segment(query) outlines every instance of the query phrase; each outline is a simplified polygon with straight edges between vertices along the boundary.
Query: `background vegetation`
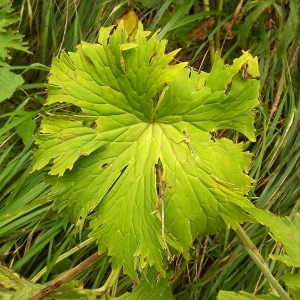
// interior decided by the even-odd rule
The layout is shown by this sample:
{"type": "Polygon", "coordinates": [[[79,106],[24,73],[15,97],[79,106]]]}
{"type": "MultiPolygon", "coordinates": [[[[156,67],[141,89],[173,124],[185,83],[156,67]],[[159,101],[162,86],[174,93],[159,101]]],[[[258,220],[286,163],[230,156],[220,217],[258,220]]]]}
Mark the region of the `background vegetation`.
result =
{"type": "MultiPolygon", "coordinates": [[[[51,209],[51,202],[46,198],[49,187],[43,181],[43,171],[30,172],[32,163],[30,159],[33,146],[32,134],[39,128],[40,113],[51,113],[53,107],[42,108],[47,93],[44,88],[52,58],[63,50],[74,51],[79,41],[95,42],[100,27],[112,25],[123,13],[134,10],[148,31],[161,30],[158,37],[169,39],[168,49],[182,48],[177,60],[188,61],[190,66],[198,70],[209,71],[215,51],[219,52],[229,64],[244,49],[259,57],[261,78],[261,105],[257,108],[255,125],[257,138],[255,143],[245,142],[245,148],[255,154],[249,175],[257,180],[248,198],[257,206],[280,216],[294,216],[299,209],[300,200],[299,171],[299,95],[300,86],[299,69],[299,51],[300,41],[298,1],[277,1],[273,0],[259,1],[186,0],[146,1],[57,1],[17,0],[11,3],[16,15],[21,18],[10,27],[22,33],[31,53],[11,49],[10,57],[3,57],[1,65],[17,74],[21,74],[25,81],[11,98],[0,103],[0,247],[1,263],[34,282],[47,283],[66,270],[70,269],[97,251],[93,238],[88,238],[88,229],[79,234],[71,223],[64,229],[61,217],[51,209]]],[[[176,299],[215,299],[219,290],[244,291],[260,294],[269,292],[269,286],[261,272],[248,256],[232,230],[223,230],[214,235],[201,236],[196,239],[190,262],[179,256],[173,264],[172,289],[176,299]]],[[[268,237],[266,229],[258,224],[247,224],[244,229],[267,262],[269,254],[281,254],[281,246],[268,237]]],[[[83,288],[95,288],[103,285],[110,272],[110,265],[107,257],[102,257],[98,263],[90,267],[76,277],[83,288]]],[[[300,271],[277,261],[269,261],[269,267],[276,280],[286,273],[300,271]]],[[[121,274],[114,290],[116,296],[132,289],[132,280],[121,274]]],[[[238,141],[245,138],[231,131],[216,132],[216,139],[225,136],[238,141]]]]}

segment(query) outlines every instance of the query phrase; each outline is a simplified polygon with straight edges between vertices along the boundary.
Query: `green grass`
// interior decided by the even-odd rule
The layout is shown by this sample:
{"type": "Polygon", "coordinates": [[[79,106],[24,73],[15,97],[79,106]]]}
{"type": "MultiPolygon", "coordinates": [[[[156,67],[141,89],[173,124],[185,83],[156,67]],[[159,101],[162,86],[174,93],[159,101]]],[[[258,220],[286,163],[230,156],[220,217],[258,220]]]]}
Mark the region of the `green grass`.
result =
{"type": "MultiPolygon", "coordinates": [[[[95,42],[100,27],[111,25],[118,16],[129,8],[133,8],[148,30],[161,30],[158,37],[169,39],[168,49],[182,48],[177,60],[188,61],[194,69],[210,70],[214,49],[218,49],[229,64],[244,49],[259,57],[261,77],[261,105],[257,108],[255,126],[258,140],[254,143],[246,142],[245,149],[255,154],[250,174],[256,181],[249,196],[256,206],[270,211],[277,215],[292,216],[298,211],[300,202],[299,171],[299,93],[300,89],[299,66],[299,46],[300,34],[296,0],[283,4],[277,1],[244,1],[240,10],[236,11],[239,1],[210,1],[205,10],[201,1],[171,1],[159,2],[155,7],[130,6],[130,1],[13,1],[13,6],[21,18],[17,28],[24,36],[33,54],[12,51],[9,64],[24,76],[25,84],[11,99],[0,104],[0,247],[1,261],[23,276],[39,283],[48,283],[64,271],[73,267],[95,252],[97,248],[85,229],[80,236],[70,223],[65,228],[56,211],[51,210],[51,201],[46,198],[50,187],[43,180],[43,172],[31,172],[31,160],[32,140],[24,143],[18,133],[18,126],[24,126],[32,119],[36,120],[35,130],[38,130],[40,110],[47,94],[41,84],[45,82],[52,58],[63,49],[73,52],[80,41],[95,42]],[[203,23],[207,16],[214,16],[216,22],[208,31],[208,37],[204,40],[194,40],[188,35],[203,23]],[[224,29],[232,20],[231,35],[224,29]]],[[[246,253],[232,230],[223,230],[214,235],[202,236],[196,239],[190,261],[185,261],[180,255],[171,266],[174,272],[171,282],[176,299],[214,299],[220,289],[235,291],[244,290],[253,293],[268,293],[269,286],[261,272],[246,253]]],[[[282,249],[268,236],[265,228],[257,224],[246,224],[244,229],[267,262],[269,253],[281,253],[282,249]]],[[[105,257],[96,265],[86,270],[76,278],[83,283],[85,288],[97,288],[104,284],[110,271],[109,260],[105,257]]],[[[269,267],[275,278],[280,280],[280,276],[293,270],[280,262],[269,260],[269,267]]],[[[121,273],[116,294],[132,289],[132,282],[121,273]]],[[[218,136],[228,136],[236,140],[244,139],[233,132],[219,132],[218,136]]]]}

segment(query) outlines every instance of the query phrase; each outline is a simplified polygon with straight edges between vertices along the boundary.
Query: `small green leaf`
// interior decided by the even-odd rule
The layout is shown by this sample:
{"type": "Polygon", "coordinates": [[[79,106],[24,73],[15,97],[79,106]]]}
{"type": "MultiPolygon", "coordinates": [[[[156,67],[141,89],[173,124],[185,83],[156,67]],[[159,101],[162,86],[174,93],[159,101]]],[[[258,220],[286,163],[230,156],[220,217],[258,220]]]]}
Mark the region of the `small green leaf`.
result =
{"type": "Polygon", "coordinates": [[[300,275],[299,273],[297,274],[286,274],[282,276],[281,277],[281,278],[285,283],[287,286],[291,288],[293,296],[293,299],[300,299],[300,275]]]}
{"type": "Polygon", "coordinates": [[[2,291],[3,294],[5,290],[8,294],[10,292],[19,290],[21,287],[21,286],[18,282],[11,279],[3,274],[3,272],[0,272],[0,296],[2,291]]]}
{"type": "Polygon", "coordinates": [[[41,290],[43,286],[36,284],[31,283],[30,281],[26,280],[16,273],[8,269],[1,265],[0,266],[0,296],[4,297],[0,299],[22,300],[26,300],[33,296],[41,290]]]}
{"type": "Polygon", "coordinates": [[[254,299],[261,300],[280,300],[281,298],[273,294],[261,295],[254,295],[249,293],[243,292],[236,293],[232,292],[224,291],[220,291],[217,297],[218,300],[256,300],[254,299]]]}
{"type": "Polygon", "coordinates": [[[275,260],[279,260],[290,266],[300,267],[300,255],[299,257],[300,249],[300,215],[298,212],[295,216],[293,220],[287,218],[283,218],[277,217],[269,212],[257,209],[248,209],[249,213],[255,217],[260,223],[269,227],[270,233],[274,240],[283,244],[286,252],[284,256],[271,254],[270,257],[275,260]]]}
{"type": "Polygon", "coordinates": [[[72,299],[77,300],[95,300],[97,299],[95,295],[93,295],[93,292],[87,289],[82,289],[78,288],[78,281],[73,281],[69,283],[65,283],[62,285],[52,293],[48,296],[55,299],[70,300],[72,299]]]}
{"type": "Polygon", "coordinates": [[[21,75],[15,74],[12,72],[4,68],[0,68],[0,102],[11,97],[19,85],[23,84],[25,82],[24,81],[21,75]]]}
{"type": "Polygon", "coordinates": [[[119,297],[111,298],[117,300],[154,300],[152,299],[163,300],[165,299],[170,300],[175,299],[172,294],[171,289],[168,282],[168,278],[164,278],[158,275],[156,271],[152,268],[147,275],[143,275],[140,284],[134,287],[132,293],[126,293],[119,297]]]}
{"type": "Polygon", "coordinates": [[[0,26],[0,60],[4,60],[12,57],[8,54],[9,52],[9,48],[12,48],[18,50],[24,51],[30,53],[25,46],[28,43],[22,42],[23,35],[20,34],[15,30],[6,29],[6,27],[16,22],[20,19],[12,13],[11,4],[11,0],[2,0],[0,4],[0,21],[1,19],[0,26]]]}
{"type": "Polygon", "coordinates": [[[23,287],[22,289],[16,292],[11,296],[10,300],[27,300],[36,295],[43,287],[41,285],[40,287],[37,285],[31,284],[33,285],[23,287]]]}
{"type": "Polygon", "coordinates": [[[298,273],[296,274],[286,274],[280,277],[286,284],[287,286],[291,287],[295,286],[299,286],[300,288],[300,274],[298,273]]]}
{"type": "Polygon", "coordinates": [[[35,120],[30,118],[21,123],[17,125],[15,129],[17,133],[22,139],[23,142],[25,146],[30,144],[32,143],[34,139],[33,135],[35,130],[36,125],[35,120]]]}

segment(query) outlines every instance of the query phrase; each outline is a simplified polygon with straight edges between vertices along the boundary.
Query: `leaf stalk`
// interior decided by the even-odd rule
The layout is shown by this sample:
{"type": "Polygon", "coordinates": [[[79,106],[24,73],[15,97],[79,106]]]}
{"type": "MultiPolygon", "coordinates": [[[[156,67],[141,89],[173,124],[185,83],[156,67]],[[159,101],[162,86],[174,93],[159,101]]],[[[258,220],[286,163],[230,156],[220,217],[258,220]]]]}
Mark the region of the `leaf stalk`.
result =
{"type": "Polygon", "coordinates": [[[117,280],[121,269],[119,268],[115,269],[113,269],[110,274],[104,285],[101,288],[92,290],[94,294],[102,295],[105,294],[103,293],[108,294],[117,280]]]}
{"type": "MultiPolygon", "coordinates": [[[[94,238],[90,238],[73,248],[59,256],[56,261],[55,264],[59,263],[59,262],[75,253],[84,247],[96,241],[96,238],[92,237],[94,238]]],[[[47,269],[47,267],[45,267],[31,279],[31,282],[35,283],[46,273],[47,269]]]]}
{"type": "Polygon", "coordinates": [[[291,299],[284,289],[281,286],[271,273],[267,265],[254,244],[239,224],[237,222],[237,227],[235,230],[237,236],[241,242],[244,248],[249,255],[253,261],[262,272],[268,281],[272,289],[276,291],[279,296],[283,298],[281,299],[291,300],[291,299]]]}
{"type": "MultiPolygon", "coordinates": [[[[212,67],[214,62],[215,56],[215,51],[216,53],[214,39],[215,38],[211,37],[209,38],[210,54],[211,61],[211,65],[212,67]]],[[[208,12],[210,11],[210,9],[209,0],[203,0],[204,10],[208,12]]]]}
{"type": "MultiPolygon", "coordinates": [[[[219,54],[221,57],[221,52],[220,35],[220,28],[219,28],[216,34],[216,39],[215,37],[216,43],[216,50],[219,54]]],[[[223,8],[223,0],[219,0],[218,3],[218,11],[217,22],[216,26],[219,27],[221,21],[221,17],[220,14],[223,8]]]]}
{"type": "Polygon", "coordinates": [[[105,252],[101,254],[96,253],[89,257],[81,263],[62,276],[58,279],[53,282],[52,283],[41,290],[35,295],[28,300],[40,300],[52,293],[63,284],[65,283],[80,273],[102,257],[108,253],[106,252],[105,252]]]}

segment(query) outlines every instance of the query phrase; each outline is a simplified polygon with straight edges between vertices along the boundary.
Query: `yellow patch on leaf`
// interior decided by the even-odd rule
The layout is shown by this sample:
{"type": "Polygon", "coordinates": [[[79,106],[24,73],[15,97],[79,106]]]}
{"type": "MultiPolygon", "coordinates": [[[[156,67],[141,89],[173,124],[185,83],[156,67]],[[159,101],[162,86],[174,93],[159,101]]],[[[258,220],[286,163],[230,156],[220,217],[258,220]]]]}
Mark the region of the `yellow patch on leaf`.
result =
{"type": "Polygon", "coordinates": [[[123,20],[124,22],[124,28],[126,31],[128,35],[128,39],[129,41],[133,41],[135,38],[137,32],[139,20],[136,14],[133,10],[129,10],[131,11],[122,14],[114,23],[117,25],[123,20]]]}

